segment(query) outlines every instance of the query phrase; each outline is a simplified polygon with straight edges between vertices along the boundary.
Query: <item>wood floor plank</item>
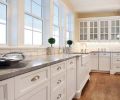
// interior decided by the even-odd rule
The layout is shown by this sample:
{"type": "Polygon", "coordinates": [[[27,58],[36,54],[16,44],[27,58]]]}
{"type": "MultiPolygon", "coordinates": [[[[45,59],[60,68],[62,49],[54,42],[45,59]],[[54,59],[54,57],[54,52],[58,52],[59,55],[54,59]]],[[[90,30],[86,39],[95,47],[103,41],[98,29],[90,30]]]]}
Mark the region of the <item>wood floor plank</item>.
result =
{"type": "Polygon", "coordinates": [[[80,100],[120,100],[120,75],[114,75],[99,73],[91,73],[91,79],[83,90],[80,100]]]}

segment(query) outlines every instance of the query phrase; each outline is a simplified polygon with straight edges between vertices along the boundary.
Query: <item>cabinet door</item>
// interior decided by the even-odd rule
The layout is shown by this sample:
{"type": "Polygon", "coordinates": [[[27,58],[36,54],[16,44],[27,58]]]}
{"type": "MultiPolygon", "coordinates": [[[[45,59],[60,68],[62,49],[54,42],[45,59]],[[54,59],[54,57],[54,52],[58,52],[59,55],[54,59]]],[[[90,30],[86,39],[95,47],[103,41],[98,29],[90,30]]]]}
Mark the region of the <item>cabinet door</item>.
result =
{"type": "Polygon", "coordinates": [[[91,53],[90,57],[93,59],[90,59],[90,66],[91,70],[98,70],[98,53],[91,53]]]}
{"type": "Polygon", "coordinates": [[[109,34],[108,29],[109,31],[108,25],[108,21],[100,21],[100,40],[108,40],[109,36],[109,35],[108,32],[109,34]]]}
{"type": "Polygon", "coordinates": [[[98,22],[96,21],[90,21],[90,40],[98,40],[98,22]]]}
{"type": "Polygon", "coordinates": [[[80,40],[87,40],[88,38],[88,22],[87,21],[83,21],[81,22],[80,23],[80,40]]]}
{"type": "MultiPolygon", "coordinates": [[[[73,63],[75,64],[71,63],[72,59],[71,61],[68,60],[67,64],[68,65],[66,66],[71,68],[67,69],[67,100],[72,100],[73,96],[74,97],[76,90],[76,62],[73,63]],[[72,64],[72,66],[69,65],[72,64]]],[[[75,60],[75,59],[74,58],[74,60],[75,60]]]]}
{"type": "Polygon", "coordinates": [[[110,71],[110,53],[100,53],[99,56],[99,70],[106,71],[110,71]]]}
{"type": "Polygon", "coordinates": [[[14,100],[14,80],[12,79],[7,79],[9,80],[1,81],[0,82],[0,100],[14,100]]]}
{"type": "Polygon", "coordinates": [[[18,99],[16,100],[50,100],[50,83],[48,82],[44,83],[46,84],[42,84],[37,87],[33,90],[25,94],[25,95],[18,99]]]}

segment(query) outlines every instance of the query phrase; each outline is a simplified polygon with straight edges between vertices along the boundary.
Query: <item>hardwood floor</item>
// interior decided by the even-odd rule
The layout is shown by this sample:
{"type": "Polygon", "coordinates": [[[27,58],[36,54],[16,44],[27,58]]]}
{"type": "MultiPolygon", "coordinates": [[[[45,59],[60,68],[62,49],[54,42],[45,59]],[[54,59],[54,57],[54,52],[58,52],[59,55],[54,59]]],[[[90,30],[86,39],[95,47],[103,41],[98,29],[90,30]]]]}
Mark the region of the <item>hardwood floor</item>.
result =
{"type": "Polygon", "coordinates": [[[99,73],[91,73],[91,79],[87,84],[85,88],[83,90],[80,100],[120,100],[120,75],[114,75],[99,73]]]}

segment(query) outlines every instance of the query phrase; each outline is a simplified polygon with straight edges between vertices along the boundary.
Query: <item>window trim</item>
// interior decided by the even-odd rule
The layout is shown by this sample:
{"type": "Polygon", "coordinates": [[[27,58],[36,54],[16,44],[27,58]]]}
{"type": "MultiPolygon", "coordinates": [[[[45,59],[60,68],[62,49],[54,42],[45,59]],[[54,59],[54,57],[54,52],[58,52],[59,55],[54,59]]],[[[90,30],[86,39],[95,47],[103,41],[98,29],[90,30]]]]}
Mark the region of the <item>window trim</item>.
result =
{"type": "Polygon", "coordinates": [[[2,0],[0,0],[0,4],[5,5],[6,9],[6,23],[0,23],[1,24],[6,26],[6,31],[5,44],[0,43],[0,46],[7,46],[8,44],[8,31],[7,33],[8,25],[8,19],[7,18],[8,14],[7,10],[8,12],[8,8],[7,5],[8,7],[7,0],[6,1],[6,2],[2,0]]]}
{"type": "MultiPolygon", "coordinates": [[[[32,30],[30,29],[26,29],[25,26],[25,20],[24,22],[24,33],[25,35],[25,30],[29,30],[32,31],[32,44],[28,45],[30,44],[25,44],[25,40],[23,40],[23,45],[26,46],[43,46],[43,28],[44,30],[43,25],[44,22],[43,17],[43,11],[42,0],[41,1],[41,5],[36,2],[33,0],[29,1],[31,2],[31,9],[30,13],[26,11],[25,10],[24,8],[24,16],[27,15],[32,17],[32,30]],[[38,45],[35,45],[33,42],[33,32],[40,32],[38,33],[42,34],[42,43],[38,45]],[[32,2],[33,2],[40,6],[41,8],[41,18],[37,16],[32,13],[32,2]],[[42,23],[42,32],[33,30],[33,20],[34,18],[40,20],[42,23]]],[[[24,5],[25,7],[25,3],[24,1],[24,5]]],[[[25,19],[25,17],[23,18],[25,19]]],[[[24,38],[25,38],[25,37],[24,36],[24,38]]]]}

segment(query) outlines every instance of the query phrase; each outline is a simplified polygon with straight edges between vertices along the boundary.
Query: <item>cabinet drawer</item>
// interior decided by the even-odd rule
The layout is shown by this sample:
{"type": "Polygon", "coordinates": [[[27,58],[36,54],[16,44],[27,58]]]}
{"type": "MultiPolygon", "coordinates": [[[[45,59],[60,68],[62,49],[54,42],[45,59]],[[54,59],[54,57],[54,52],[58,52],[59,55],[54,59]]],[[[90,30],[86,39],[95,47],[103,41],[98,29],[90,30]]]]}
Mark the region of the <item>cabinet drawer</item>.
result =
{"type": "Polygon", "coordinates": [[[45,67],[47,68],[40,69],[36,71],[30,72],[19,76],[15,77],[15,98],[17,98],[32,90],[37,86],[43,83],[48,81],[50,76],[50,71],[49,67],[45,67]]]}
{"type": "Polygon", "coordinates": [[[66,77],[64,72],[63,74],[58,77],[57,77],[53,79],[52,78],[51,85],[51,91],[54,91],[62,85],[65,84],[66,80],[66,77]]]}
{"type": "Polygon", "coordinates": [[[120,53],[112,53],[112,56],[116,56],[114,57],[119,56],[120,58],[120,53]]]}
{"type": "Polygon", "coordinates": [[[51,100],[66,100],[66,88],[64,87],[60,87],[62,88],[57,89],[57,91],[53,92],[51,95],[51,100]]]}
{"type": "Polygon", "coordinates": [[[99,53],[99,56],[110,57],[110,53],[99,53]]]}
{"type": "Polygon", "coordinates": [[[69,59],[67,62],[67,69],[72,68],[70,67],[76,68],[76,58],[71,58],[73,59],[69,59]]]}
{"type": "Polygon", "coordinates": [[[65,71],[66,69],[65,62],[62,62],[51,66],[51,77],[56,76],[56,75],[61,73],[65,71]]]}

